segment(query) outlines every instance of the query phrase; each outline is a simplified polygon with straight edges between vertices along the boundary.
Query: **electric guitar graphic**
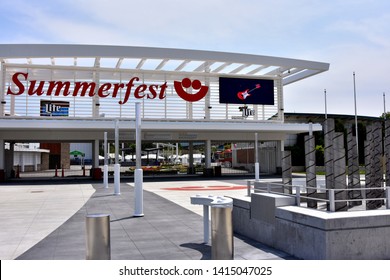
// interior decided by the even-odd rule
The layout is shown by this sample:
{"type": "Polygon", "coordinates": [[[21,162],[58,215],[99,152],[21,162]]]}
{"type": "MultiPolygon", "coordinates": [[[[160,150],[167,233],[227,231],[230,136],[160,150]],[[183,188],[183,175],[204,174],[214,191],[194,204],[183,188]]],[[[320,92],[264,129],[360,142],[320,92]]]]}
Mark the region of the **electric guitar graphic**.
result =
{"type": "Polygon", "coordinates": [[[240,100],[244,100],[248,97],[252,95],[249,93],[256,89],[258,89],[262,86],[260,84],[256,84],[256,86],[252,89],[251,90],[247,89],[245,91],[239,92],[238,91],[237,96],[240,100]]]}

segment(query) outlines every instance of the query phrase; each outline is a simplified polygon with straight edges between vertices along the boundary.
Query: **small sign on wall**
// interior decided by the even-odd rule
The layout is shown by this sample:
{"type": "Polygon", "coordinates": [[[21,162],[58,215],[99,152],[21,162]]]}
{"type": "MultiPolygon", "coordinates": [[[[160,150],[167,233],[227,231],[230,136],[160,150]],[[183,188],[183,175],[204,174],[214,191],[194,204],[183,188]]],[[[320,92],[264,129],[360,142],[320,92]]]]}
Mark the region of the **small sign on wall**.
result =
{"type": "Polygon", "coordinates": [[[69,102],[63,101],[44,100],[40,100],[40,116],[69,116],[69,102]]]}

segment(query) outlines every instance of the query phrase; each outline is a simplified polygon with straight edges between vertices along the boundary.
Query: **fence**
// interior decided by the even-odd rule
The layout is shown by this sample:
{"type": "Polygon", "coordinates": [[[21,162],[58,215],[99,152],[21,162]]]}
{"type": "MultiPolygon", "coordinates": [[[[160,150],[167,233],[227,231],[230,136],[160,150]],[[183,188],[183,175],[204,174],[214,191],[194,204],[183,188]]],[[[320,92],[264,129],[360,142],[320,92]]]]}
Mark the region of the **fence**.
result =
{"type": "Polygon", "coordinates": [[[383,201],[386,207],[386,209],[390,209],[390,186],[386,186],[379,188],[370,188],[348,189],[327,189],[319,187],[315,188],[305,186],[297,185],[285,185],[280,183],[262,182],[257,182],[254,180],[247,180],[247,195],[250,196],[252,191],[257,192],[263,192],[282,195],[291,197],[295,197],[296,205],[302,207],[301,203],[304,200],[308,201],[310,200],[325,203],[329,205],[329,212],[335,212],[336,207],[336,203],[344,202],[348,203],[360,201],[362,202],[366,201],[383,201]],[[346,191],[344,192],[359,191],[371,191],[373,190],[380,190],[384,191],[385,195],[384,197],[367,198],[339,199],[335,199],[335,192],[339,192],[346,191]],[[319,195],[324,197],[310,197],[306,196],[304,190],[313,189],[317,191],[319,195]]]}

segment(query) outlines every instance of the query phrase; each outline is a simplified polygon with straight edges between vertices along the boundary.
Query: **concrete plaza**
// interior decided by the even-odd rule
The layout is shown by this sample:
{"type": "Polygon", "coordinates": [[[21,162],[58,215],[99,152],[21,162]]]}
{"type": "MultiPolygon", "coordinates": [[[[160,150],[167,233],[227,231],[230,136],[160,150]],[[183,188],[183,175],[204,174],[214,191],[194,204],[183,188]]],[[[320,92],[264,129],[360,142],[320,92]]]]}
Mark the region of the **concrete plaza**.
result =
{"type": "MultiPolygon", "coordinates": [[[[144,181],[144,217],[134,218],[134,194],[133,182],[121,182],[121,195],[115,195],[112,181],[106,189],[102,183],[84,180],[21,182],[0,185],[0,209],[2,214],[0,220],[2,227],[0,234],[0,259],[55,260],[83,260],[86,254],[85,241],[86,237],[85,218],[87,214],[103,213],[110,214],[111,240],[111,258],[119,260],[130,259],[144,260],[167,259],[190,260],[211,259],[211,246],[203,242],[203,208],[199,205],[191,205],[190,197],[197,194],[208,195],[221,195],[241,198],[246,196],[246,179],[200,180],[191,177],[191,182],[187,179],[177,180],[164,179],[144,181]]],[[[258,242],[236,235],[234,239],[234,258],[251,260],[266,259],[294,259],[290,255],[268,247],[258,242]]]]}

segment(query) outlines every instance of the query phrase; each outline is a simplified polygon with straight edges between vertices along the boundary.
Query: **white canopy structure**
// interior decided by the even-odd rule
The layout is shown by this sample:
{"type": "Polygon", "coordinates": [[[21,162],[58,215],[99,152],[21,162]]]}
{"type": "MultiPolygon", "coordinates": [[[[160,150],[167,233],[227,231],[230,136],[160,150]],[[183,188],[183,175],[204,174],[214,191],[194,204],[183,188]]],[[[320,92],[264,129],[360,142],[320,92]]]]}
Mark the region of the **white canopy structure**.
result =
{"type": "MultiPolygon", "coordinates": [[[[142,139],[149,141],[173,142],[178,141],[206,141],[210,140],[239,141],[253,139],[253,132],[259,132],[259,141],[283,141],[285,135],[308,131],[309,126],[305,124],[285,124],[283,116],[284,111],[283,90],[284,86],[323,72],[329,69],[328,63],[258,55],[208,51],[142,47],[82,45],[18,44],[2,44],[0,48],[0,141],[55,141],[90,142],[102,140],[103,131],[108,131],[109,138],[113,139],[115,120],[119,119],[120,139],[133,141],[135,138],[135,108],[134,103],[138,101],[142,103],[142,139]],[[273,80],[273,104],[253,104],[243,108],[236,104],[221,103],[219,81],[220,77],[273,80]]],[[[0,154],[0,169],[4,169],[4,156],[0,154]]],[[[321,125],[313,124],[313,130],[321,130],[321,125]]],[[[98,153],[95,153],[95,163],[98,163],[98,153]]]]}

